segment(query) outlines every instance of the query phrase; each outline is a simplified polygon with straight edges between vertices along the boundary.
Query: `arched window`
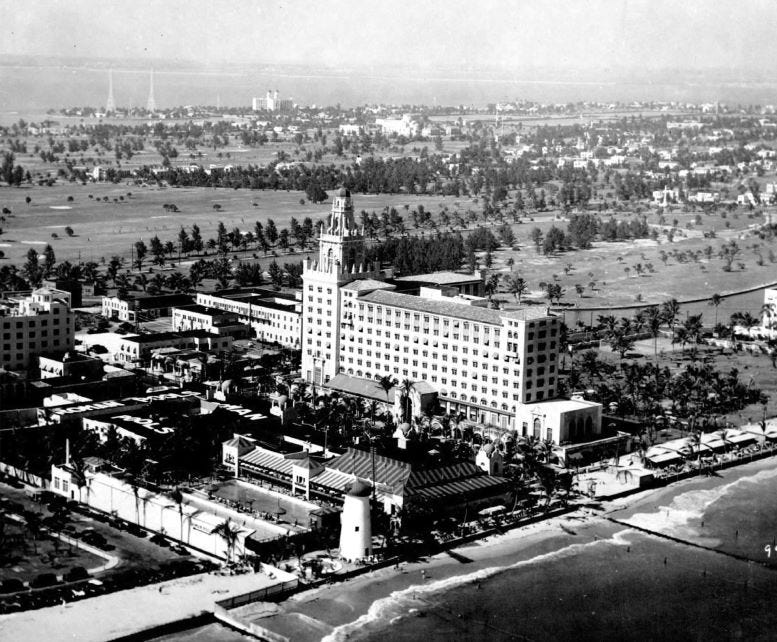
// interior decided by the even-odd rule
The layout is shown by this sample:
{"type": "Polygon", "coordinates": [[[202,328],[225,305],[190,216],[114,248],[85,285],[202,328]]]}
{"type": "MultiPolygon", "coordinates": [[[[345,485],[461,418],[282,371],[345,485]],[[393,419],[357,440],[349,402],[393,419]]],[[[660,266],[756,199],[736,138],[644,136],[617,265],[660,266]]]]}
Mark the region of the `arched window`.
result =
{"type": "Polygon", "coordinates": [[[585,430],[586,434],[591,434],[593,431],[593,425],[591,417],[590,416],[586,419],[585,426],[585,430]]]}
{"type": "Polygon", "coordinates": [[[533,422],[533,436],[538,439],[542,438],[541,437],[541,422],[539,418],[535,418],[533,422]]]}

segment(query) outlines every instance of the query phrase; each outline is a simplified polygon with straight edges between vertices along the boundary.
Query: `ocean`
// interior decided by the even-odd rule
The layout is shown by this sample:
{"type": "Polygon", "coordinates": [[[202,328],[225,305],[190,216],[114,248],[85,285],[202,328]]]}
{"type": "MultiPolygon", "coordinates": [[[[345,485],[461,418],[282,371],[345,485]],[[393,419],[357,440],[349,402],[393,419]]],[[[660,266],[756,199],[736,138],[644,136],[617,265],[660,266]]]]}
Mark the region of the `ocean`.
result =
{"type": "MultiPolygon", "coordinates": [[[[154,68],[154,89],[156,104],[162,108],[185,105],[249,106],[253,96],[263,96],[267,90],[274,90],[302,105],[360,105],[369,103],[427,105],[484,105],[492,102],[519,100],[561,103],[583,101],[644,101],[725,102],[731,104],[777,104],[777,83],[771,79],[745,79],[728,74],[684,75],[673,72],[653,75],[616,73],[604,70],[596,74],[553,73],[538,71],[499,71],[481,72],[469,70],[325,69],[300,66],[236,66],[218,69],[179,67],[172,64],[154,68]]],[[[108,94],[108,63],[96,61],[92,64],[48,61],[44,63],[0,63],[0,125],[23,118],[36,121],[50,108],[104,105],[108,94]]],[[[113,62],[114,96],[118,107],[145,106],[149,91],[149,69],[128,63],[124,65],[113,62]]]]}
{"type": "MultiPolygon", "coordinates": [[[[510,558],[472,571],[462,564],[460,574],[416,583],[373,602],[367,613],[349,623],[338,626],[324,639],[328,642],[355,640],[378,642],[385,640],[647,640],[688,639],[692,640],[777,639],[777,572],[773,543],[777,530],[777,473],[766,462],[753,470],[727,470],[720,479],[702,480],[677,487],[668,500],[614,514],[619,520],[700,545],[692,546],[630,528],[628,524],[597,521],[582,523],[571,531],[541,540],[510,558]]],[[[216,624],[155,639],[159,642],[205,642],[245,640],[249,639],[216,624]]]]}

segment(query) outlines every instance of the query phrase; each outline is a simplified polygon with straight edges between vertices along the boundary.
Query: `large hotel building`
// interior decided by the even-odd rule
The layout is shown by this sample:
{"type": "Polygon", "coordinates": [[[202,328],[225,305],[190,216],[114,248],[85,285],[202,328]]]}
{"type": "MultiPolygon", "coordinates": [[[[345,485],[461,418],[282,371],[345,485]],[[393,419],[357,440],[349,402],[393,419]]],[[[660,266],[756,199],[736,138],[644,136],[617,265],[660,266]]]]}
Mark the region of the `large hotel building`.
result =
{"type": "MultiPolygon", "coordinates": [[[[388,279],[377,265],[366,265],[364,238],[355,223],[349,191],[341,189],[334,198],[332,211],[322,230],[318,262],[305,260],[303,273],[302,372],[304,379],[323,386],[336,377],[373,380],[387,375],[401,382],[407,378],[424,390],[433,391],[446,412],[464,414],[468,419],[545,438],[552,433],[546,423],[556,416],[553,434],[558,444],[560,423],[570,426],[568,433],[592,434],[600,432],[600,406],[586,402],[559,400],[547,405],[557,394],[560,321],[544,307],[533,306],[507,311],[488,308],[485,298],[464,294],[455,284],[455,277],[466,283],[473,281],[469,276],[442,272],[439,286],[421,284],[416,293],[403,293],[405,279],[388,279]]],[[[421,281],[436,281],[432,278],[414,277],[421,281]]]]}

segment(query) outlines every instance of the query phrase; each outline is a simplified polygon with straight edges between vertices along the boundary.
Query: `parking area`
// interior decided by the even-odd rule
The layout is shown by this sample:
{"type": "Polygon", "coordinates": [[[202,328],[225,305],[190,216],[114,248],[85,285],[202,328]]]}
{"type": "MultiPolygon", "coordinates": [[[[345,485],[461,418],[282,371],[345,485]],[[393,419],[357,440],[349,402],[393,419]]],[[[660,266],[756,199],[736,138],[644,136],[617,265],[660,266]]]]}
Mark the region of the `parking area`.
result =
{"type": "MultiPolygon", "coordinates": [[[[34,495],[22,487],[16,488],[0,481],[0,509],[7,515],[35,515],[34,521],[44,539],[47,534],[60,534],[68,538],[62,548],[78,548],[82,542],[119,560],[114,569],[122,570],[158,566],[183,558],[190,557],[190,552],[141,529],[96,513],[78,510],[50,493],[38,493],[34,495]]],[[[33,536],[28,528],[22,535],[28,539],[33,536]]],[[[3,567],[0,565],[0,577],[3,577],[3,567]]],[[[112,568],[104,573],[111,573],[112,568]]]]}

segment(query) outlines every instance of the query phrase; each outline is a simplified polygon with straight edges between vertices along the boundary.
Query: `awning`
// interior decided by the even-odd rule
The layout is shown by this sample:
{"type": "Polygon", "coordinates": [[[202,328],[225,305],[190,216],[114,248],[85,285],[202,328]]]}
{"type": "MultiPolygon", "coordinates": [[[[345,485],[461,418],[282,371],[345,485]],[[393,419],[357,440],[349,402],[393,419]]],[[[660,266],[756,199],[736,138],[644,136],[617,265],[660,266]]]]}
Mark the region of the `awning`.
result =
{"type": "Polygon", "coordinates": [[[672,462],[678,461],[682,461],[683,458],[678,454],[674,452],[664,451],[664,452],[651,455],[647,457],[648,460],[657,465],[666,465],[672,462]]]}

